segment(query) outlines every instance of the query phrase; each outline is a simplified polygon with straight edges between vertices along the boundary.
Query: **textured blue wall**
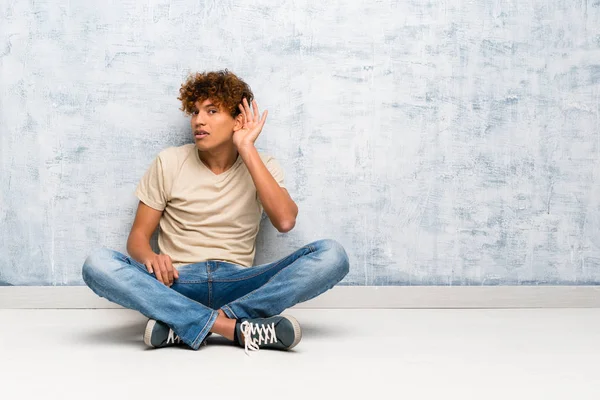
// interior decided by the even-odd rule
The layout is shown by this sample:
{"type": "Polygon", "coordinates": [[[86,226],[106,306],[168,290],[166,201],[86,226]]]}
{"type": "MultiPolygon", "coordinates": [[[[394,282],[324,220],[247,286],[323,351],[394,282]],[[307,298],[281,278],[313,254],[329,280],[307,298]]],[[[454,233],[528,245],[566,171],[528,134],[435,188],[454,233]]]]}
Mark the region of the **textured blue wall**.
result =
{"type": "Polygon", "coordinates": [[[123,251],[137,203],[133,193],[139,179],[161,148],[192,142],[187,119],[178,108],[178,87],[189,72],[228,68],[250,82],[261,108],[270,109],[267,124],[257,143],[260,150],[277,156],[287,174],[287,184],[301,211],[294,231],[282,235],[263,219],[256,263],[272,261],[317,238],[335,238],[345,245],[351,258],[351,271],[342,284],[382,285],[599,284],[600,278],[600,1],[304,1],[284,2],[266,1],[34,1],[0,0],[0,285],[81,285],[80,268],[88,252],[101,245],[123,251]]]}

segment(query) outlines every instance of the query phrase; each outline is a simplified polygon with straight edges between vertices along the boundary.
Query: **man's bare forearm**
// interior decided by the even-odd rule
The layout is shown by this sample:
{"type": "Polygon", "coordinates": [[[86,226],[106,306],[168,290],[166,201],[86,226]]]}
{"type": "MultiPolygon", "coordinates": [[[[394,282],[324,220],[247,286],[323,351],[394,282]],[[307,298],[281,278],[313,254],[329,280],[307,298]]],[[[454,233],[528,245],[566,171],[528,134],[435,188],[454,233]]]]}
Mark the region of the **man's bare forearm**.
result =
{"type": "Polygon", "coordinates": [[[258,152],[254,146],[247,146],[240,148],[238,150],[254,182],[259,197],[264,208],[265,212],[277,230],[281,232],[286,232],[290,230],[294,227],[297,214],[298,214],[298,207],[285,190],[279,186],[261,159],[258,152]]]}
{"type": "Polygon", "coordinates": [[[130,256],[137,261],[143,264],[153,255],[156,254],[152,249],[150,245],[150,239],[140,232],[134,232],[136,231],[130,233],[127,244],[127,250],[130,256]]]}

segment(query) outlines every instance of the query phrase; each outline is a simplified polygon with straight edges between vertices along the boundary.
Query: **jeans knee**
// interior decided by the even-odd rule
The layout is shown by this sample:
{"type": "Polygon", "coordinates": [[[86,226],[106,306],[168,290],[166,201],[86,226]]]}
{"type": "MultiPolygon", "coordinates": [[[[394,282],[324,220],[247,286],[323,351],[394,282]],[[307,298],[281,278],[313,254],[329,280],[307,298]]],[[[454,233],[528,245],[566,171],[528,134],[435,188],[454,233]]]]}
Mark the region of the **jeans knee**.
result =
{"type": "Polygon", "coordinates": [[[99,276],[104,275],[108,272],[110,261],[113,257],[113,253],[111,250],[104,248],[98,248],[91,253],[86,259],[82,268],[82,276],[83,280],[88,286],[92,285],[97,280],[99,276]]]}
{"type": "Polygon", "coordinates": [[[338,277],[338,281],[344,278],[349,272],[349,258],[347,253],[344,247],[338,241],[331,239],[326,239],[319,241],[327,255],[326,258],[330,267],[334,272],[335,276],[338,277]]]}

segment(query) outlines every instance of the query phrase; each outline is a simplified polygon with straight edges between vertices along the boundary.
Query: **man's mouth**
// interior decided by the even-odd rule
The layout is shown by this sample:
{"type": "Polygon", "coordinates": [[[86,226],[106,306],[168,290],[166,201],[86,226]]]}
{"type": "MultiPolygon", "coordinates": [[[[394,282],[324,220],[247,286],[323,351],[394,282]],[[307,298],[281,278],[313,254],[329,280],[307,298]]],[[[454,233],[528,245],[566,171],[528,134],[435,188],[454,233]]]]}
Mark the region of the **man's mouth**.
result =
{"type": "Polygon", "coordinates": [[[197,139],[201,139],[209,135],[209,133],[203,130],[199,130],[201,131],[195,131],[195,138],[197,139]]]}

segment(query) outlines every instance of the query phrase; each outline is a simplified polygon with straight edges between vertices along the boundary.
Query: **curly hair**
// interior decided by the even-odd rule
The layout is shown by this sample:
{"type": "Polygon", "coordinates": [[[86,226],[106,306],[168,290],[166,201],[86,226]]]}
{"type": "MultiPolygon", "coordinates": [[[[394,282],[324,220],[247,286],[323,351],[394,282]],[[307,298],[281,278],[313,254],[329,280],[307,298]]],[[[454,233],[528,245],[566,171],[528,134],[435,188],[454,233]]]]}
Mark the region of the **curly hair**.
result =
{"type": "Polygon", "coordinates": [[[210,98],[217,107],[223,108],[229,112],[234,118],[241,113],[238,106],[245,96],[250,105],[253,99],[253,94],[248,84],[239,78],[233,73],[226,69],[224,70],[191,74],[181,86],[179,99],[182,103],[182,111],[189,115],[193,112],[197,101],[202,102],[210,98]]]}

